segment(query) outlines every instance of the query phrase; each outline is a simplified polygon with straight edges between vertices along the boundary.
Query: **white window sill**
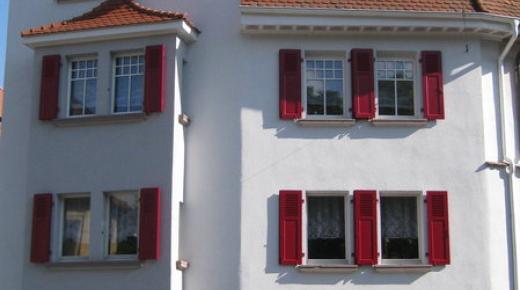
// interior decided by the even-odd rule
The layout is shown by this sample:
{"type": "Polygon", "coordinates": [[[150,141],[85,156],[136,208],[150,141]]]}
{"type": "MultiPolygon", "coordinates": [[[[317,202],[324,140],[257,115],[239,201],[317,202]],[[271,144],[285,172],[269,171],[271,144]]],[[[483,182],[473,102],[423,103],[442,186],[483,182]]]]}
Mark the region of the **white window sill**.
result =
{"type": "Polygon", "coordinates": [[[352,273],[358,270],[358,266],[357,265],[337,264],[331,264],[329,265],[324,264],[320,265],[300,265],[296,266],[297,269],[303,272],[320,273],[324,273],[322,272],[329,273],[352,273]]]}
{"type": "Polygon", "coordinates": [[[141,112],[137,113],[120,114],[106,115],[97,115],[80,117],[66,118],[53,120],[52,123],[57,127],[66,127],[87,126],[108,124],[121,123],[126,123],[137,122],[142,121],[146,119],[146,114],[141,112]]]}
{"type": "Polygon", "coordinates": [[[351,119],[299,119],[295,121],[300,125],[306,127],[349,127],[354,125],[356,121],[357,120],[351,119]]]}
{"type": "Polygon", "coordinates": [[[385,273],[425,273],[431,271],[432,267],[432,265],[420,264],[422,265],[377,265],[373,266],[373,267],[376,272],[385,273]]]}
{"type": "Polygon", "coordinates": [[[429,120],[425,119],[373,119],[369,121],[374,125],[372,126],[381,127],[390,127],[394,126],[413,127],[422,127],[427,125],[429,120]]]}
{"type": "Polygon", "coordinates": [[[53,262],[46,264],[47,268],[52,269],[60,270],[91,269],[97,270],[98,269],[135,269],[143,267],[143,262],[138,260],[83,260],[81,261],[61,261],[53,262]]]}

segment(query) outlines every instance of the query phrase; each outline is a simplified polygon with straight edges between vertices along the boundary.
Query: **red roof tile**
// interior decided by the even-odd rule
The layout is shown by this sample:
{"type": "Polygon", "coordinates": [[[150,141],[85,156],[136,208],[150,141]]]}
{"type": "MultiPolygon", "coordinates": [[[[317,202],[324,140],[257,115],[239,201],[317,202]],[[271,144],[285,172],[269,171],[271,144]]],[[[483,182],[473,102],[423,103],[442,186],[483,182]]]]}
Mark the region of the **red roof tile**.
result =
{"type": "Polygon", "coordinates": [[[127,25],[148,24],[172,21],[180,20],[184,20],[191,26],[196,29],[188,18],[187,14],[168,11],[156,10],[144,7],[134,0],[106,0],[90,11],[80,16],[65,21],[53,23],[39,27],[26,30],[21,33],[23,37],[62,32],[66,32],[88,30],[102,28],[107,28],[127,25]]]}
{"type": "Polygon", "coordinates": [[[493,14],[516,17],[520,17],[520,1],[516,0],[389,0],[385,1],[379,0],[241,0],[241,5],[247,7],[262,7],[285,8],[313,8],[336,9],[383,10],[408,11],[443,12],[485,12],[493,14]]]}

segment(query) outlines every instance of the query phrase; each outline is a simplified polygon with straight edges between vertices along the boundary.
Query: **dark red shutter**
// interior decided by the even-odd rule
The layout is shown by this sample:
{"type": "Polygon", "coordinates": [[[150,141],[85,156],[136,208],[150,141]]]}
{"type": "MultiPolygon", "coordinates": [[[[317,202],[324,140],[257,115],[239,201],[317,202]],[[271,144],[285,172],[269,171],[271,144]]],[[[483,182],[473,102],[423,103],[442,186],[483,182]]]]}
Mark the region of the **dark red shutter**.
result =
{"type": "Polygon", "coordinates": [[[353,49],[351,52],[351,63],[352,85],[353,118],[358,119],[371,119],[375,117],[375,104],[374,81],[374,55],[372,49],[353,49]]]}
{"type": "Polygon", "coordinates": [[[292,49],[283,49],[279,51],[279,99],[280,119],[292,120],[301,118],[302,107],[301,102],[301,54],[300,50],[292,49]]]}
{"type": "Polygon", "coordinates": [[[144,110],[146,113],[163,112],[165,103],[166,79],[166,47],[163,45],[158,45],[156,46],[150,46],[146,47],[145,58],[145,75],[144,98],[144,110]]]}
{"type": "Polygon", "coordinates": [[[377,246],[377,199],[375,190],[356,190],[354,193],[354,204],[355,226],[355,252],[356,264],[361,265],[372,265],[377,264],[378,259],[377,246]]]}
{"type": "Polygon", "coordinates": [[[32,228],[31,243],[31,254],[30,261],[33,263],[44,263],[49,262],[50,254],[51,227],[52,205],[52,194],[48,193],[44,193],[42,194],[35,194],[33,198],[32,228]]]}
{"type": "Polygon", "coordinates": [[[160,243],[160,192],[159,188],[143,188],[140,193],[140,204],[139,237],[139,260],[148,260],[150,259],[155,260],[159,259],[160,243]]]}
{"type": "Polygon", "coordinates": [[[442,55],[440,51],[423,51],[421,55],[422,61],[423,90],[424,114],[425,118],[429,120],[444,119],[445,117],[444,106],[443,85],[442,62],[442,55]]]}
{"type": "Polygon", "coordinates": [[[279,263],[282,265],[297,265],[301,264],[302,258],[302,191],[288,190],[281,190],[279,196],[279,263]]]}
{"type": "Polygon", "coordinates": [[[60,61],[60,55],[48,55],[43,57],[42,62],[42,69],[40,93],[39,119],[44,121],[49,120],[57,119],[58,109],[59,91],[60,69],[61,64],[60,61]]]}
{"type": "Polygon", "coordinates": [[[448,222],[448,207],[447,192],[443,191],[428,191],[427,194],[428,220],[429,246],[429,260],[432,265],[446,265],[450,263],[449,229],[448,222]]]}

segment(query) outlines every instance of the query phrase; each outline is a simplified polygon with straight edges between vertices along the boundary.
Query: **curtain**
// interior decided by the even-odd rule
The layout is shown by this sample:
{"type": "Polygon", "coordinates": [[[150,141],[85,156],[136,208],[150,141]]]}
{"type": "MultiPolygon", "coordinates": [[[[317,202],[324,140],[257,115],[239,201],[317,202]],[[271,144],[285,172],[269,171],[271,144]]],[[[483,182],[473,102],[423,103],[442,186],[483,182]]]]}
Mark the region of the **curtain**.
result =
{"type": "Polygon", "coordinates": [[[345,239],[344,198],[342,197],[307,197],[308,205],[308,239],[345,239]]]}
{"type": "Polygon", "coordinates": [[[418,238],[417,227],[417,197],[381,197],[381,229],[383,238],[418,238]]]}

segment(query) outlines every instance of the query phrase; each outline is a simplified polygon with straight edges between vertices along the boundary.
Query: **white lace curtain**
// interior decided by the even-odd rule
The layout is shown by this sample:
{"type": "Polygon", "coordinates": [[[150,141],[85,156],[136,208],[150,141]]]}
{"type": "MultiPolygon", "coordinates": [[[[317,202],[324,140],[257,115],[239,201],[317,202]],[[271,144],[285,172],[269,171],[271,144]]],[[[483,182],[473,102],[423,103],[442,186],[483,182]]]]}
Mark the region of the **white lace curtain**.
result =
{"type": "Polygon", "coordinates": [[[344,197],[308,197],[308,235],[309,239],[330,239],[343,238],[345,237],[344,214],[344,197]]]}
{"type": "Polygon", "coordinates": [[[382,236],[385,238],[417,238],[417,206],[415,197],[383,197],[381,200],[381,226],[382,236]]]}

